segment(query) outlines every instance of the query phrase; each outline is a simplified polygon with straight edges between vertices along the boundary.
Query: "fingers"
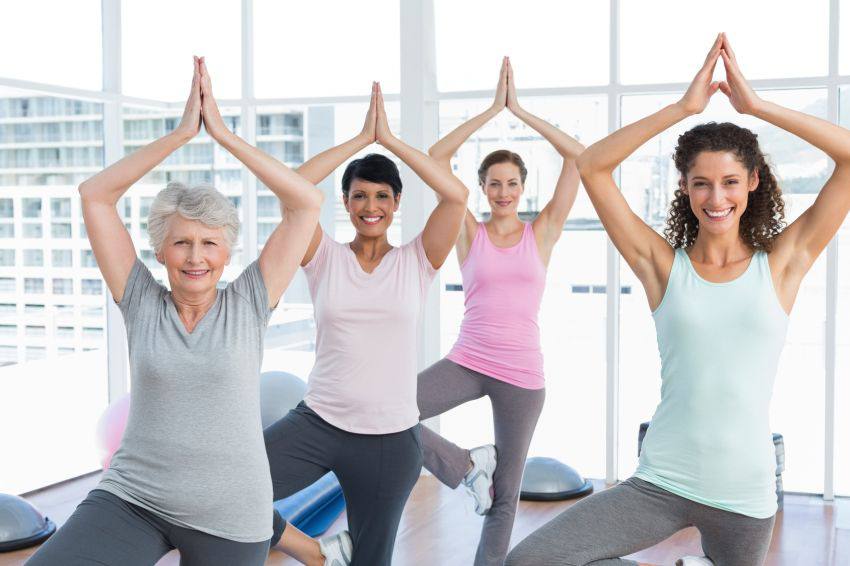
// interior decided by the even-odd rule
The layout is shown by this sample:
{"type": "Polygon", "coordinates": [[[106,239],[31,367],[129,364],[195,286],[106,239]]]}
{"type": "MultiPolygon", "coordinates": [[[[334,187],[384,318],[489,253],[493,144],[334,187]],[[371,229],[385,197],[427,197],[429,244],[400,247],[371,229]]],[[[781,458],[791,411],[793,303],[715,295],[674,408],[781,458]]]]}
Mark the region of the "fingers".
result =
{"type": "Polygon", "coordinates": [[[734,52],[732,48],[727,35],[723,31],[722,38],[723,50],[727,53],[731,60],[736,61],[736,57],[734,52]]]}
{"type": "Polygon", "coordinates": [[[720,87],[721,83],[717,81],[710,83],[708,94],[709,97],[713,96],[718,90],[720,87]]]}
{"type": "Polygon", "coordinates": [[[706,68],[711,64],[716,61],[717,57],[722,46],[723,38],[722,33],[718,33],[715,40],[706,56],[703,67],[706,68]]]}
{"type": "Polygon", "coordinates": [[[720,81],[718,84],[719,90],[725,94],[727,96],[731,96],[732,92],[731,88],[727,82],[725,81],[720,81]]]}

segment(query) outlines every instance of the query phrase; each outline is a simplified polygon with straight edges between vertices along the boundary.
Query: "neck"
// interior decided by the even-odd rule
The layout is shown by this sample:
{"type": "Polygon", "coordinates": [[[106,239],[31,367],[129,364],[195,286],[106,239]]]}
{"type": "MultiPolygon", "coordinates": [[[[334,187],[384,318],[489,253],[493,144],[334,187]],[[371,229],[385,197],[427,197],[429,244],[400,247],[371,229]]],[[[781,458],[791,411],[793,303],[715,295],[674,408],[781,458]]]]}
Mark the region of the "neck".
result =
{"type": "Polygon", "coordinates": [[[388,241],[386,233],[376,237],[364,236],[358,232],[354,239],[349,245],[352,250],[357,254],[369,258],[379,257],[383,255],[392,248],[388,241]]]}
{"type": "Polygon", "coordinates": [[[517,213],[511,214],[491,215],[491,216],[487,223],[495,234],[508,234],[516,231],[523,224],[517,213]]]}
{"type": "Polygon", "coordinates": [[[705,231],[700,231],[694,243],[689,250],[689,254],[696,262],[723,266],[728,263],[742,260],[752,255],[753,251],[740,237],[737,229],[721,234],[711,234],[705,231]]]}
{"type": "Polygon", "coordinates": [[[217,297],[217,290],[215,287],[201,293],[186,293],[179,289],[172,287],[172,291],[171,296],[179,315],[185,320],[190,321],[194,321],[201,318],[215,302],[217,297]]]}

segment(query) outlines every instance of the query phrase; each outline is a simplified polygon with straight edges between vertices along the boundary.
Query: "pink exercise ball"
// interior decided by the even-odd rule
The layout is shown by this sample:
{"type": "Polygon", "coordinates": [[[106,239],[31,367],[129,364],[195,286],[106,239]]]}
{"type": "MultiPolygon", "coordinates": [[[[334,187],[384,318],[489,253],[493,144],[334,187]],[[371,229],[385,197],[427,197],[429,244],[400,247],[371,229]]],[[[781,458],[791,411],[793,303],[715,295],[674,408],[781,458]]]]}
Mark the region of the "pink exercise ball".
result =
{"type": "Polygon", "coordinates": [[[120,445],[126,425],[130,406],[130,394],[125,394],[109,404],[101,416],[96,427],[96,441],[100,456],[101,466],[105,470],[109,467],[112,457],[120,445]]]}

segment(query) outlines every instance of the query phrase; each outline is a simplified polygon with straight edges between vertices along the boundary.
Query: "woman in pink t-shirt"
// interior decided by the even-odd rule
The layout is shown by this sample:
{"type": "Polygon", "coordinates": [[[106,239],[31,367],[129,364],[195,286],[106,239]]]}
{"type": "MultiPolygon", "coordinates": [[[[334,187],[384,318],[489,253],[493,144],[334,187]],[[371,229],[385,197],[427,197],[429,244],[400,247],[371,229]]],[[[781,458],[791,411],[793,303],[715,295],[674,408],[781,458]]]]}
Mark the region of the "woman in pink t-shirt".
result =
{"type": "Polygon", "coordinates": [[[357,234],[351,243],[337,243],[318,226],[301,264],[306,275],[313,301],[317,331],[316,361],[308,380],[308,389],[304,402],[264,431],[275,499],[287,497],[333,470],[339,480],[346,500],[350,539],[346,533],[317,543],[275,514],[273,543],[306,564],[389,565],[402,509],[419,475],[423,460],[417,400],[417,327],[429,285],[454,245],[464,217],[468,191],[460,181],[430,157],[400,141],[390,132],[379,85],[373,82],[371,106],[363,129],[355,138],[314,157],[297,170],[301,176],[317,184],[358,151],[376,141],[398,157],[438,194],[439,202],[419,236],[397,248],[388,243],[387,231],[400,204],[401,182],[397,166],[387,157],[373,153],[349,163],[342,178],[343,202],[357,234]]]}
{"type": "Polygon", "coordinates": [[[465,312],[457,342],[447,356],[419,374],[418,401],[423,421],[480,396],[489,396],[493,410],[495,443],[468,451],[457,446],[425,427],[422,432],[426,468],[450,488],[463,483],[475,498],[476,512],[486,516],[475,560],[475,565],[502,565],[507,554],[528,447],[544,402],[544,376],[537,317],[545,283],[546,267],[576,196],[579,178],[574,159],[585,149],[579,142],[523,109],[518,103],[509,59],[504,57],[494,104],[486,111],[461,125],[431,148],[429,153],[448,171],[451,158],[470,135],[507,106],[512,113],[548,140],[563,158],[563,167],[552,198],[531,223],[523,223],[517,212],[527,172],[519,155],[503,149],[486,156],[479,169],[479,184],[491,207],[491,218],[480,224],[468,210],[456,246],[465,296],[465,312]]]}

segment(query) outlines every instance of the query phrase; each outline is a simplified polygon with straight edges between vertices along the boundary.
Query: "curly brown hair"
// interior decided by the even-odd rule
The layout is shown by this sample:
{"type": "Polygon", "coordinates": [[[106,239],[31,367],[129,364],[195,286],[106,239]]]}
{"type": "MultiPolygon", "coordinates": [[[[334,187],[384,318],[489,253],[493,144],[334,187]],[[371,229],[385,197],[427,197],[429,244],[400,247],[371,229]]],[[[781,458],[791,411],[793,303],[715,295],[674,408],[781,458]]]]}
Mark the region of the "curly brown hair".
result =
{"type": "Polygon", "coordinates": [[[781,191],[754,133],[748,129],[727,122],[723,123],[709,122],[695,127],[679,136],[678,143],[673,156],[676,167],[680,174],[680,181],[671,203],[664,233],[666,239],[674,248],[689,247],[695,242],[699,229],[699,221],[692,211],[689,197],[683,190],[688,172],[701,152],[732,152],[750,174],[758,172],[759,182],[757,188],[748,195],[747,207],[740,219],[739,233],[744,242],[754,250],[771,251],[776,237],[784,227],[784,202],[781,191]]]}

